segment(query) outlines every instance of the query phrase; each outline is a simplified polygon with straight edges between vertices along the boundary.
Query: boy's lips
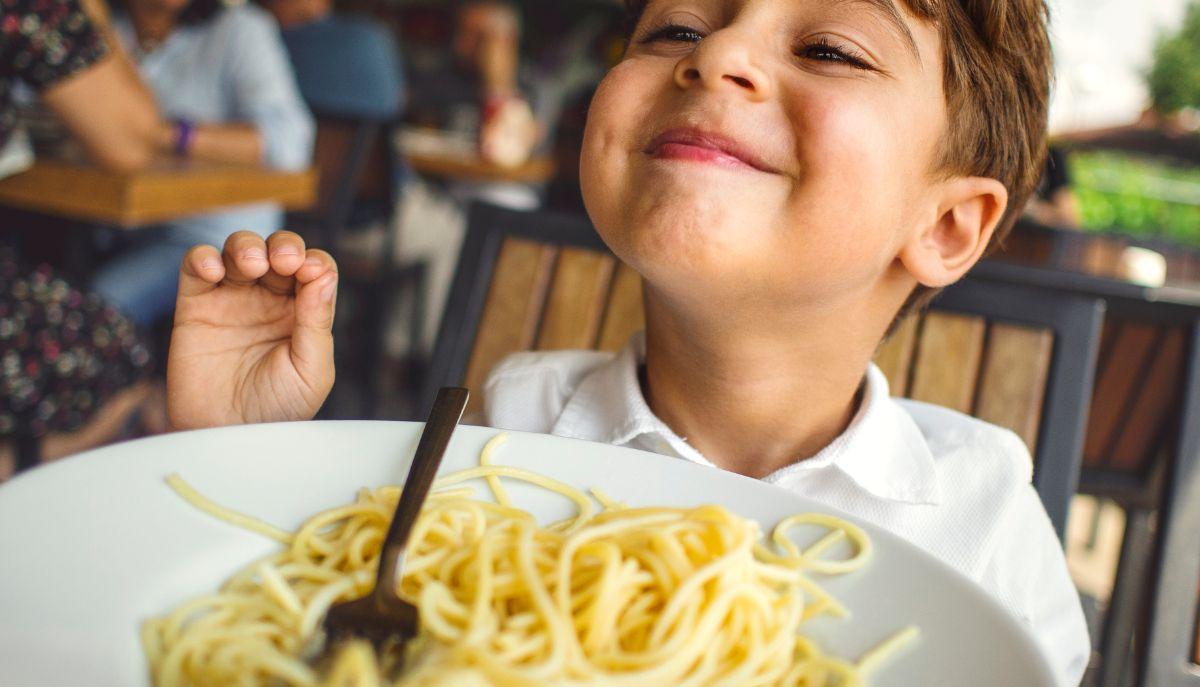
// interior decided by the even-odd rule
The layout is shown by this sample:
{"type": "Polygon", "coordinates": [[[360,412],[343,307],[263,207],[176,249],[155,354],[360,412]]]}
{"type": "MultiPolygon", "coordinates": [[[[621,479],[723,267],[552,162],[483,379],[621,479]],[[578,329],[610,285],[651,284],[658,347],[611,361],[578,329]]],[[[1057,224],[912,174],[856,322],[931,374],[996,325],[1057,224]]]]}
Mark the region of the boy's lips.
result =
{"type": "Polygon", "coordinates": [[[645,153],[655,158],[707,162],[732,167],[750,168],[767,173],[778,174],[777,170],[766,163],[740,142],[722,135],[688,127],[680,127],[667,130],[655,137],[645,149],[645,153]]]}

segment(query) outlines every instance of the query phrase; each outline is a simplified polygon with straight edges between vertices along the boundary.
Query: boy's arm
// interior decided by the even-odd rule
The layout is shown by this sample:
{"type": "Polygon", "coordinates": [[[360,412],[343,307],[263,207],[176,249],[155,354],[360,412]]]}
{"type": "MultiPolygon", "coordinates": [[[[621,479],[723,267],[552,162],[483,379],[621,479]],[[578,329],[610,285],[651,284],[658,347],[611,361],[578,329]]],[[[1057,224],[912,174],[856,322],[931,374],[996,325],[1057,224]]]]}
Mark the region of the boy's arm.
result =
{"type": "Polygon", "coordinates": [[[338,276],[335,262],[326,252],[307,248],[297,233],[277,232],[266,239],[245,230],[227,237],[223,252],[211,246],[196,246],[187,253],[182,264],[167,370],[168,411],[172,424],[177,430],[245,423],[311,419],[322,405],[334,382],[332,329],[338,276]]]}
{"type": "Polygon", "coordinates": [[[1014,609],[1033,634],[1053,665],[1060,685],[1074,687],[1079,685],[1091,655],[1089,636],[1078,593],[1070,577],[1060,542],[1036,492],[1030,484],[1021,485],[998,516],[990,558],[980,579],[985,587],[999,591],[1005,605],[1014,609]]]}

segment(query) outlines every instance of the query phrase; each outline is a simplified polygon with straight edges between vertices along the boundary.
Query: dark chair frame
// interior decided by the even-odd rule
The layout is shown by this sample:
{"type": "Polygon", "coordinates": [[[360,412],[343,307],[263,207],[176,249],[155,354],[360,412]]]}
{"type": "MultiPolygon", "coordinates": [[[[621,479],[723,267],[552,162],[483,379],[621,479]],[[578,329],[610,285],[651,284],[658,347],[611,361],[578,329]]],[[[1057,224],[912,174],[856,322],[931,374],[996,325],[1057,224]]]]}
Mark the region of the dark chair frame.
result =
{"type": "Polygon", "coordinates": [[[1200,366],[1200,291],[1167,287],[1154,288],[1086,275],[1004,263],[983,263],[976,269],[991,279],[1077,293],[1104,299],[1110,317],[1185,327],[1190,334],[1185,356],[1184,380],[1175,450],[1164,471],[1143,475],[1130,475],[1084,469],[1080,489],[1101,495],[1125,494],[1137,507],[1129,513],[1118,572],[1101,648],[1105,661],[1100,673],[1100,687],[1127,686],[1126,675],[1132,672],[1135,684],[1151,687],[1200,687],[1200,670],[1193,661],[1197,616],[1196,582],[1200,581],[1200,366]],[[1132,651],[1131,646],[1143,603],[1148,604],[1146,634],[1140,652],[1132,651]],[[1157,502],[1157,518],[1151,511],[1157,502]]]}
{"type": "MultiPolygon", "coordinates": [[[[382,261],[377,271],[368,275],[344,275],[342,289],[356,295],[368,330],[355,333],[361,341],[361,358],[366,361],[365,370],[382,369],[382,342],[385,314],[392,310],[398,291],[408,291],[413,300],[409,329],[413,341],[418,341],[425,305],[423,296],[428,267],[422,262],[400,265],[394,264],[396,233],[391,230],[390,221],[398,205],[394,180],[397,169],[389,164],[385,183],[385,203],[389,211],[381,254],[382,261]]],[[[300,232],[319,247],[332,251],[352,220],[355,203],[370,158],[380,139],[390,142],[398,120],[351,116],[313,110],[315,120],[348,125],[352,132],[350,145],[341,164],[340,175],[325,206],[320,212],[294,214],[289,220],[298,222],[300,232]]],[[[383,390],[383,379],[377,375],[365,380],[365,403],[362,414],[373,418],[378,411],[383,390]]]]}
{"type": "Polygon", "coordinates": [[[1144,684],[1156,687],[1200,687],[1200,670],[1196,667],[1193,652],[1195,646],[1197,615],[1196,589],[1200,576],[1200,315],[1192,323],[1181,421],[1181,432],[1159,518],[1160,538],[1154,555],[1159,575],[1153,588],[1151,604],[1151,622],[1148,629],[1146,662],[1143,670],[1144,684]]]}
{"type": "Polygon", "coordinates": [[[978,278],[973,275],[942,292],[933,304],[935,308],[1048,330],[1054,333],[1054,343],[1035,452],[1038,457],[1033,483],[1060,539],[1064,541],[1071,499],[1077,490],[1086,433],[1086,424],[1093,387],[1104,309],[1103,302],[1097,298],[978,278]]]}
{"type": "MultiPolygon", "coordinates": [[[[1077,483],[1088,405],[1090,399],[1104,306],[1096,298],[1048,292],[1032,287],[967,279],[940,295],[937,308],[1053,330],[1055,342],[1039,434],[1038,455],[1065,456],[1062,460],[1048,461],[1035,472],[1034,483],[1061,538],[1069,505],[1077,483]]],[[[440,385],[462,383],[486,302],[494,268],[504,239],[510,237],[609,252],[586,216],[549,212],[528,213],[479,203],[469,209],[466,233],[419,408],[428,406],[440,385]]]]}
{"type": "MultiPolygon", "coordinates": [[[[323,211],[318,213],[294,213],[302,224],[309,224],[318,246],[327,250],[334,248],[339,237],[350,221],[355,200],[373,149],[381,136],[390,138],[395,126],[395,120],[356,117],[313,111],[314,120],[347,124],[353,131],[350,146],[341,167],[341,174],[323,211]]],[[[389,179],[387,186],[388,205],[395,208],[396,202],[393,186],[389,179]]]]}
{"type": "Polygon", "coordinates": [[[468,208],[467,226],[453,280],[439,328],[436,345],[427,372],[425,387],[417,408],[428,408],[439,387],[449,384],[458,385],[464,378],[485,305],[493,273],[504,239],[510,237],[610,252],[585,216],[563,213],[540,211],[535,213],[513,210],[477,201],[468,208]]]}

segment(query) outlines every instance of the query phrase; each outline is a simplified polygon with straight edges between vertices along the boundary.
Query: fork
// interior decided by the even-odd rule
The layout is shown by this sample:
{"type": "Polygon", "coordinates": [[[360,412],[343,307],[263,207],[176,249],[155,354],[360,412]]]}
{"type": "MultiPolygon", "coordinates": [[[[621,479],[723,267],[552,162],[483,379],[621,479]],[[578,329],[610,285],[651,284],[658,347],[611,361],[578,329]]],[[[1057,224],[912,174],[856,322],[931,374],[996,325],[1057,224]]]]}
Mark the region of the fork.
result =
{"type": "Polygon", "coordinates": [[[335,646],[344,640],[359,637],[369,640],[381,657],[385,651],[390,655],[400,656],[404,644],[417,635],[419,617],[417,608],[399,597],[396,590],[396,582],[409,535],[425,501],[451,436],[462,416],[469,396],[467,388],[444,387],[439,390],[421,436],[407,477],[382,547],[374,589],[366,597],[336,603],[329,608],[323,622],[325,640],[323,649],[310,664],[321,665],[331,657],[335,646]]]}

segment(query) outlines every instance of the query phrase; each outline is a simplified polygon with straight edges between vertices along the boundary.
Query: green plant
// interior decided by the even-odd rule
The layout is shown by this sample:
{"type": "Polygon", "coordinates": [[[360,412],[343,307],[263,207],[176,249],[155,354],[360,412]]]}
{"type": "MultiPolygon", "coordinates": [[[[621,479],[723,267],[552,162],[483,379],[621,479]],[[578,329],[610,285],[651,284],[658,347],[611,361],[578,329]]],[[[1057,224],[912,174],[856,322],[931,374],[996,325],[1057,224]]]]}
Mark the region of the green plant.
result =
{"type": "Polygon", "coordinates": [[[1154,63],[1147,76],[1147,81],[1153,106],[1161,113],[1169,114],[1185,108],[1200,108],[1200,2],[1192,0],[1187,7],[1183,24],[1177,32],[1160,36],[1154,51],[1154,63]]]}
{"type": "Polygon", "coordinates": [[[1073,189],[1079,199],[1083,228],[1098,231],[1116,231],[1136,236],[1163,238],[1200,247],[1200,169],[1110,151],[1074,152],[1069,158],[1073,189]]]}

